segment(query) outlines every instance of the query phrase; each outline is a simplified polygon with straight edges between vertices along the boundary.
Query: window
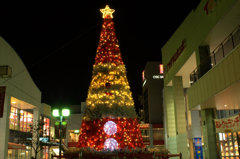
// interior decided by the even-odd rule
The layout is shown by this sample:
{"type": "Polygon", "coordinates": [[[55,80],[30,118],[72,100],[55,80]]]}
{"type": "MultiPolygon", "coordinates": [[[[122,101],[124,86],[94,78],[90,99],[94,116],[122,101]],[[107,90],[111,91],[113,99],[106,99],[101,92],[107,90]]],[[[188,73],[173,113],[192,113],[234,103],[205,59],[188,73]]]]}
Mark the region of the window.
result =
{"type": "Polygon", "coordinates": [[[30,125],[32,125],[33,121],[33,114],[29,112],[21,110],[20,111],[20,131],[27,132],[31,131],[30,130],[30,125]]]}
{"type": "Polygon", "coordinates": [[[9,128],[13,130],[19,130],[19,126],[18,121],[19,123],[18,118],[18,109],[13,107],[11,107],[10,112],[10,119],[9,128]]]}
{"type": "Polygon", "coordinates": [[[50,136],[50,119],[46,117],[43,117],[43,123],[44,121],[43,130],[43,136],[50,136]]]}
{"type": "Polygon", "coordinates": [[[10,112],[10,119],[9,128],[13,130],[19,130],[23,132],[29,132],[30,130],[30,125],[32,124],[33,120],[33,114],[29,112],[22,110],[19,109],[14,107],[11,107],[10,112]]]}

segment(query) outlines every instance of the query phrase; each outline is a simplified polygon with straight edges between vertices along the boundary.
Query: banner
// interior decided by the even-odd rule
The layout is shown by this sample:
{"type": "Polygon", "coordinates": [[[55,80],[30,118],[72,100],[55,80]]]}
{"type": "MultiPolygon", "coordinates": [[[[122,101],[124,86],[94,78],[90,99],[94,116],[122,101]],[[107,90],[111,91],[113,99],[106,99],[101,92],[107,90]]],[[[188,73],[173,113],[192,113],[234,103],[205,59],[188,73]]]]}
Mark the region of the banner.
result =
{"type": "Polygon", "coordinates": [[[4,106],[4,101],[5,97],[6,87],[5,86],[1,86],[0,89],[0,118],[4,117],[3,116],[4,106]]]}
{"type": "Polygon", "coordinates": [[[236,115],[228,118],[216,119],[215,120],[216,133],[233,132],[240,131],[240,113],[236,115]]]}
{"type": "Polygon", "coordinates": [[[194,147],[195,155],[195,159],[203,159],[203,154],[202,143],[202,139],[200,138],[193,138],[194,147]]]}

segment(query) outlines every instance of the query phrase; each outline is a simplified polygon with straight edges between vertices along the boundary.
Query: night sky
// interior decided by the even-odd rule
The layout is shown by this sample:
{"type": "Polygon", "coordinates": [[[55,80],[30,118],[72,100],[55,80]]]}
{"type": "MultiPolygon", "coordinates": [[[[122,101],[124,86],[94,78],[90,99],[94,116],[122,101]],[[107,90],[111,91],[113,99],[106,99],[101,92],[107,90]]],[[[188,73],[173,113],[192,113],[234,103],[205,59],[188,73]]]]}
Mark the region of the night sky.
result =
{"type": "Polygon", "coordinates": [[[107,3],[111,9],[115,9],[114,20],[117,37],[119,42],[123,60],[127,70],[127,77],[129,81],[136,107],[139,108],[138,96],[141,95],[142,86],[141,77],[141,73],[144,68],[147,61],[161,61],[161,48],[172,35],[189,13],[193,9],[198,5],[199,0],[195,1],[186,1],[132,0],[89,0],[76,3],[64,1],[64,3],[57,1],[54,3],[22,3],[6,5],[1,4],[0,15],[0,35],[14,48],[25,64],[34,81],[42,93],[42,102],[46,103],[53,106],[60,104],[79,104],[86,99],[87,91],[91,81],[92,71],[103,20],[99,9],[104,8],[107,3]]]}

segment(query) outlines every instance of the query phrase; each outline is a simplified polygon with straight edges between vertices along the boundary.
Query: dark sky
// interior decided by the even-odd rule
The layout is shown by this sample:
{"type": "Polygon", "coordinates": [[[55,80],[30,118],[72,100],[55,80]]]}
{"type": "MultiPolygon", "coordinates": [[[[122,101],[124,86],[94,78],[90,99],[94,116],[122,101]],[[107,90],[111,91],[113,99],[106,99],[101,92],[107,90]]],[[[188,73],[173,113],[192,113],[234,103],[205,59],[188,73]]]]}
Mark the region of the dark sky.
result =
{"type": "Polygon", "coordinates": [[[36,84],[42,93],[42,102],[52,105],[63,104],[79,104],[86,99],[88,88],[90,84],[96,50],[102,25],[102,15],[98,9],[104,8],[107,2],[111,8],[115,9],[114,20],[117,37],[119,42],[123,60],[127,70],[127,74],[136,107],[140,106],[137,99],[141,92],[141,73],[147,61],[161,61],[161,48],[167,41],[179,26],[192,9],[196,7],[199,1],[186,1],[132,0],[87,0],[76,3],[64,1],[64,3],[57,1],[54,3],[22,3],[6,5],[1,5],[0,14],[0,35],[12,46],[22,59],[36,84]]]}

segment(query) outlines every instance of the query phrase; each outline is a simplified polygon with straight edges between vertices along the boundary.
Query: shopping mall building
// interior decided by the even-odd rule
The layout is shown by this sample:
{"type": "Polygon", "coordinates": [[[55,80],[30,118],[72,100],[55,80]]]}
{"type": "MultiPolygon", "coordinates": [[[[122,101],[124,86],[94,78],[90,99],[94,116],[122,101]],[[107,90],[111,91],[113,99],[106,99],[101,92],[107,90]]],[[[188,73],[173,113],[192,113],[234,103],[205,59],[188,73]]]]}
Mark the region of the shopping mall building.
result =
{"type": "Polygon", "coordinates": [[[182,152],[184,159],[190,158],[223,159],[239,159],[240,131],[240,44],[240,0],[201,0],[197,7],[190,13],[162,48],[162,61],[165,67],[164,82],[164,99],[165,121],[165,128],[167,131],[165,140],[168,150],[172,153],[177,153],[182,152]]]}
{"type": "MultiPolygon", "coordinates": [[[[12,159],[31,158],[31,147],[26,144],[27,139],[31,139],[32,135],[30,131],[30,125],[32,125],[34,121],[41,119],[45,123],[43,127],[44,132],[42,135],[48,139],[50,138],[50,128],[51,108],[49,105],[41,103],[41,92],[35,84],[32,79],[24,64],[20,58],[11,46],[0,36],[0,158],[3,159],[7,158],[12,159]]],[[[42,158],[48,159],[50,155],[49,152],[49,147],[45,146],[42,152],[42,158]]]]}

